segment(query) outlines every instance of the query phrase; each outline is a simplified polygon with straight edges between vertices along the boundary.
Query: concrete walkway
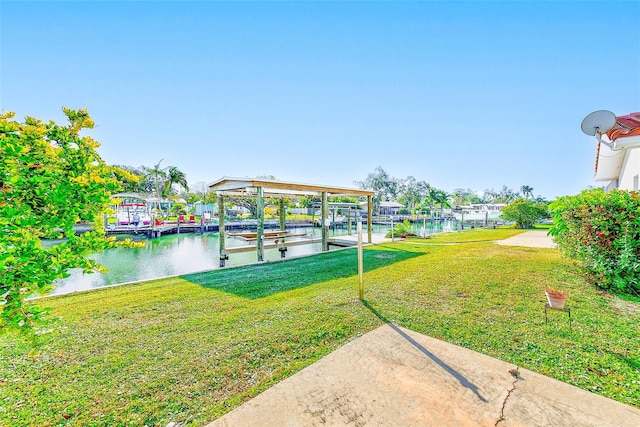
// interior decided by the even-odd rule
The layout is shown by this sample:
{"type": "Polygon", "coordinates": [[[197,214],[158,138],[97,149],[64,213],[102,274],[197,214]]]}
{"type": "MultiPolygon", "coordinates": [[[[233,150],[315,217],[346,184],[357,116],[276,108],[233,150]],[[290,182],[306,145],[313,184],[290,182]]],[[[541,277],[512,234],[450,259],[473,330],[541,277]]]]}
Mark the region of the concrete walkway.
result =
{"type": "Polygon", "coordinates": [[[528,231],[504,240],[495,242],[500,245],[515,246],[550,248],[554,248],[558,246],[553,241],[552,237],[547,235],[548,232],[544,230],[535,230],[531,231],[528,231]]]}
{"type": "Polygon", "coordinates": [[[640,410],[588,392],[521,368],[517,379],[510,372],[515,366],[487,356],[392,325],[387,324],[355,340],[208,425],[208,427],[221,426],[502,426],[596,426],[640,427],[640,410]]]}
{"type": "MultiPolygon", "coordinates": [[[[503,240],[496,241],[498,245],[531,247],[550,248],[556,248],[557,246],[553,241],[552,237],[548,235],[546,230],[531,230],[503,240]]],[[[380,234],[372,234],[372,243],[375,244],[387,243],[392,241],[392,239],[380,234]]],[[[339,236],[337,239],[346,241],[357,242],[357,236],[355,233],[351,235],[339,236]]],[[[366,230],[363,230],[363,243],[367,244],[367,235],[366,230]]],[[[401,241],[401,238],[396,238],[395,241],[401,241]]]]}

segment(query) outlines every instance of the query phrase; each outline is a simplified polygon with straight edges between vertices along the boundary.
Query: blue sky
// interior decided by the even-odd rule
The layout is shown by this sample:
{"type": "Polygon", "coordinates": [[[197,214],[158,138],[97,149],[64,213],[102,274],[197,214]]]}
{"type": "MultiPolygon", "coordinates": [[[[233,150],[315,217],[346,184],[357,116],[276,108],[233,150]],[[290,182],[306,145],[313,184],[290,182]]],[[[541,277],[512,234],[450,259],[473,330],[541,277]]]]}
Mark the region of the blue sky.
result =
{"type": "Polygon", "coordinates": [[[191,184],[231,176],[273,175],[280,180],[351,187],[379,166],[398,179],[411,176],[446,190],[532,186],[535,194],[550,198],[577,193],[593,183],[595,141],[580,132],[580,120],[594,110],[607,109],[621,115],[640,110],[640,2],[219,2],[209,1],[17,2],[1,1],[0,109],[62,122],[61,107],[87,108],[98,126],[88,134],[102,143],[100,154],[109,164],[152,165],[160,160],[183,170],[191,184]]]}

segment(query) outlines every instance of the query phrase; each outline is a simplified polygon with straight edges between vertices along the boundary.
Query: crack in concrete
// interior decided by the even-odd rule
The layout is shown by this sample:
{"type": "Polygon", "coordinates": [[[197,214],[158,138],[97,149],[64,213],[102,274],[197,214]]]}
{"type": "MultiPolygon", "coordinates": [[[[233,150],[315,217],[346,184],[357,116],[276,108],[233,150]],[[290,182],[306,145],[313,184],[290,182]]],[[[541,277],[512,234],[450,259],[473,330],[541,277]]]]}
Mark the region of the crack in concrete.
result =
{"type": "Polygon", "coordinates": [[[500,416],[494,425],[494,427],[498,427],[499,424],[506,421],[504,414],[505,408],[508,400],[512,392],[514,392],[516,388],[516,385],[519,379],[519,370],[517,366],[515,369],[508,371],[515,379],[512,384],[512,388],[508,392],[503,402],[501,410],[500,416]]]}

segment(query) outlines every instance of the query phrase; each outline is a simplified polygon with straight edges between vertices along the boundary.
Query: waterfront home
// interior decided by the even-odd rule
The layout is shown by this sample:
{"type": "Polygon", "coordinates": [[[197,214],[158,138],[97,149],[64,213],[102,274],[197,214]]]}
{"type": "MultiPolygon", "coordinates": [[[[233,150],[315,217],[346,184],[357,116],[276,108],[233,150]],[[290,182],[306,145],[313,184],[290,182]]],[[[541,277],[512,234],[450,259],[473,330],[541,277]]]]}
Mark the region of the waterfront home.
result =
{"type": "Polygon", "coordinates": [[[380,202],[379,209],[379,215],[398,215],[402,209],[406,207],[402,204],[397,202],[389,201],[380,202]]]}
{"type": "Polygon", "coordinates": [[[628,115],[615,117],[615,125],[609,131],[602,135],[602,140],[610,143],[612,147],[599,142],[596,149],[595,174],[594,181],[599,182],[606,182],[605,188],[606,192],[613,189],[630,190],[639,190],[640,164],[640,111],[628,115]]]}
{"type": "Polygon", "coordinates": [[[485,203],[481,204],[473,204],[461,206],[457,206],[453,211],[452,214],[457,220],[462,221],[462,220],[469,221],[473,220],[476,221],[496,221],[500,220],[500,216],[503,208],[508,204],[505,203],[485,203]]]}

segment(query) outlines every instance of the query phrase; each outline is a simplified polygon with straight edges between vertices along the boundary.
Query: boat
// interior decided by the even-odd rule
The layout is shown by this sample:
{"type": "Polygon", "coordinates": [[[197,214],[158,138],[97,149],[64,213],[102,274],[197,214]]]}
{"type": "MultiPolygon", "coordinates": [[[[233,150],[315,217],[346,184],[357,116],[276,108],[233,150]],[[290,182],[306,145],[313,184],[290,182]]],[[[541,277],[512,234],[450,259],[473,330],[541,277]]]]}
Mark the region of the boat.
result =
{"type": "Polygon", "coordinates": [[[133,225],[133,219],[136,212],[140,218],[139,226],[147,226],[151,224],[151,215],[146,205],[141,203],[124,203],[119,206],[119,208],[116,213],[117,225],[122,226],[133,225]]]}

